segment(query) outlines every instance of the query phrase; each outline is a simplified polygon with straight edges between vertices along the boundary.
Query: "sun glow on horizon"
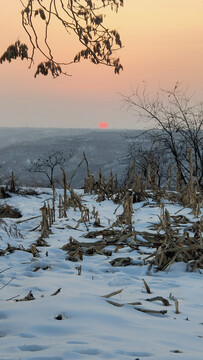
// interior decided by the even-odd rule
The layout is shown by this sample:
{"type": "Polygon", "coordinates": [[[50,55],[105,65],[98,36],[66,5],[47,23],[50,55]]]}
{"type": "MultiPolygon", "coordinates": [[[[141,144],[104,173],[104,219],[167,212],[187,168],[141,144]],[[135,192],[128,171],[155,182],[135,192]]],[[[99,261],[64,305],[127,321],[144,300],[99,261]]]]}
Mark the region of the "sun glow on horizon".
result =
{"type": "Polygon", "coordinates": [[[99,123],[99,128],[102,129],[107,129],[108,127],[108,123],[104,121],[103,121],[99,123]]]}

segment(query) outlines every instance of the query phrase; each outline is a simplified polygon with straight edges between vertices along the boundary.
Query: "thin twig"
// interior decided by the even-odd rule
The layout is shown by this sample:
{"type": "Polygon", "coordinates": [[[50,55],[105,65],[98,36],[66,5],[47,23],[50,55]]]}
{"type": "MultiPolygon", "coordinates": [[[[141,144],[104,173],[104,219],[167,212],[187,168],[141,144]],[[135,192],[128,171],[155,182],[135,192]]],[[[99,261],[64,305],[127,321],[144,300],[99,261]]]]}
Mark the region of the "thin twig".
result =
{"type": "Polygon", "coordinates": [[[0,288],[0,290],[1,290],[7,286],[10,282],[14,280],[14,278],[13,278],[9,280],[5,285],[0,288]]]}
{"type": "Polygon", "coordinates": [[[13,267],[9,267],[5,269],[0,271],[0,273],[2,273],[12,268],[13,267]]]}
{"type": "Polygon", "coordinates": [[[14,299],[20,296],[21,295],[17,295],[8,299],[5,300],[8,301],[9,301],[14,299]]]}

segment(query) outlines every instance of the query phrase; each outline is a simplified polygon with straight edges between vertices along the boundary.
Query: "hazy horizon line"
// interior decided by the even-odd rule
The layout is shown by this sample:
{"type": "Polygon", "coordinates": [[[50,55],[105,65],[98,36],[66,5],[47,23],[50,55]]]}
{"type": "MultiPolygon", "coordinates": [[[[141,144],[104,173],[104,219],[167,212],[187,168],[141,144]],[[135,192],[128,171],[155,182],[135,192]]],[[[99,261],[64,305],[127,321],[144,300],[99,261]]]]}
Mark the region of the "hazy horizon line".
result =
{"type": "MultiPolygon", "coordinates": [[[[0,128],[5,129],[53,129],[60,130],[64,129],[77,130],[90,130],[107,131],[111,131],[128,130],[141,130],[145,131],[147,129],[139,128],[110,128],[112,127],[107,128],[91,127],[54,127],[36,126],[1,126],[0,124],[0,128]]],[[[150,130],[149,128],[148,130],[150,130]]]]}

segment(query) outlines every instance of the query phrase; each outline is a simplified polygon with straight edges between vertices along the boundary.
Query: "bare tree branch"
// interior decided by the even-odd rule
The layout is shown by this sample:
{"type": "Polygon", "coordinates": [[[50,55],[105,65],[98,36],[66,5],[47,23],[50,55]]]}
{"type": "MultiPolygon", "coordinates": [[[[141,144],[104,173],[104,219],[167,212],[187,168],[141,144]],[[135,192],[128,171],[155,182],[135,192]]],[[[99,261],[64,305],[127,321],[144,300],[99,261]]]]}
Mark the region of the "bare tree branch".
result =
{"type": "Polygon", "coordinates": [[[114,71],[117,75],[123,68],[118,57],[114,57],[114,53],[123,46],[119,34],[115,29],[108,29],[104,24],[104,15],[101,11],[108,7],[117,12],[120,6],[123,6],[123,0],[48,0],[44,2],[41,0],[25,0],[21,1],[22,7],[22,26],[27,34],[32,48],[30,56],[28,56],[28,49],[27,45],[18,42],[8,48],[0,58],[0,64],[6,60],[10,61],[19,57],[22,59],[30,59],[30,68],[33,64],[36,50],[41,54],[44,60],[38,65],[35,73],[35,77],[39,74],[48,75],[49,72],[55,78],[61,74],[68,75],[62,68],[62,66],[80,62],[81,59],[89,59],[92,63],[106,65],[114,68],[114,71]],[[83,47],[79,52],[68,61],[58,62],[54,57],[52,47],[49,42],[49,31],[52,26],[52,19],[56,19],[63,27],[67,34],[67,36],[74,33],[83,47]],[[14,47],[16,51],[12,52],[10,47],[14,47]],[[20,48],[24,51],[19,52],[20,48]]]}
{"type": "Polygon", "coordinates": [[[188,96],[187,90],[184,90],[178,82],[172,90],[165,90],[161,89],[154,98],[150,98],[146,91],[146,85],[144,84],[142,89],[138,88],[129,96],[122,95],[124,103],[128,110],[128,111],[132,111],[145,122],[153,122],[154,126],[154,132],[151,131],[151,140],[155,139],[153,147],[157,157],[157,151],[161,154],[163,150],[170,155],[171,161],[175,164],[180,176],[185,184],[187,183],[190,177],[189,162],[189,149],[192,148],[193,162],[194,163],[193,174],[198,180],[201,187],[203,188],[203,107],[201,103],[196,105],[192,103],[192,97],[188,96]]]}
{"type": "Polygon", "coordinates": [[[53,184],[54,178],[54,174],[57,167],[59,168],[63,167],[65,162],[72,157],[72,154],[69,154],[68,157],[65,157],[62,151],[53,149],[52,148],[51,152],[44,156],[32,162],[31,167],[27,170],[30,172],[38,173],[42,173],[48,178],[50,186],[54,185],[53,184]]]}

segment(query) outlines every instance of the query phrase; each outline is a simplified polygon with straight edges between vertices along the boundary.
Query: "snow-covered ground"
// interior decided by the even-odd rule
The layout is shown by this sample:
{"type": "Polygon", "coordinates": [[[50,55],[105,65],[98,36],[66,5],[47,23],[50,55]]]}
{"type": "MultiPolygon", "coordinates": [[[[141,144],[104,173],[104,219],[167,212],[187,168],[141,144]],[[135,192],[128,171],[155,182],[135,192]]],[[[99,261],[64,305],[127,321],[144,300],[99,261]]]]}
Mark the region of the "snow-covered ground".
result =
{"type": "MultiPolygon", "coordinates": [[[[76,231],[65,226],[75,227],[80,217],[80,212],[69,208],[66,218],[57,218],[51,229],[52,233],[46,240],[49,247],[38,247],[40,257],[35,257],[30,253],[19,250],[0,256],[0,359],[19,360],[23,359],[42,360],[106,359],[125,360],[145,359],[164,360],[172,359],[185,360],[203,360],[203,284],[201,272],[186,272],[186,263],[175,263],[165,272],[148,271],[148,265],[142,265],[141,259],[147,256],[146,252],[152,252],[152,249],[143,248],[143,254],[126,246],[114,253],[115,247],[111,245],[106,249],[114,251],[110,257],[99,254],[83,257],[83,261],[75,262],[67,260],[67,252],[61,249],[63,245],[68,244],[70,236],[79,241],[95,242],[95,239],[86,239],[87,228],[81,223],[76,231]],[[111,259],[128,256],[133,259],[134,265],[113,267],[110,263],[111,259]],[[165,306],[159,301],[149,302],[145,300],[161,295],[170,302],[170,306],[165,306]],[[138,309],[167,310],[167,314],[146,313],[138,311],[138,309]],[[31,301],[15,301],[25,298],[31,290],[35,300],[31,301]],[[147,293],[142,278],[150,287],[152,294],[147,293]],[[179,315],[175,311],[175,299],[179,300],[179,315]],[[104,296],[113,292],[119,292],[108,298],[104,296]],[[81,275],[78,275],[78,268],[81,264],[81,275]],[[139,301],[142,305],[131,305],[139,301]]],[[[49,189],[46,194],[35,196],[12,195],[6,203],[19,209],[24,216],[20,219],[3,219],[0,230],[0,250],[7,249],[7,243],[13,246],[28,249],[40,236],[39,228],[33,231],[40,223],[40,218],[20,223],[10,233],[4,230],[10,226],[10,230],[17,221],[40,215],[44,199],[51,198],[49,189]]],[[[117,206],[111,200],[98,203],[93,195],[83,195],[83,202],[92,211],[94,205],[98,211],[101,224],[105,229],[116,219],[116,215],[122,212],[121,208],[114,214],[117,206]]],[[[134,204],[133,227],[139,231],[144,230],[153,223],[157,223],[161,208],[146,206],[142,207],[143,203],[134,204]]],[[[166,207],[172,215],[178,210],[178,206],[167,203],[166,207]]],[[[184,209],[178,213],[193,219],[189,213],[192,209],[184,209]]],[[[93,226],[93,220],[87,224],[90,231],[96,230],[93,226]]]]}

